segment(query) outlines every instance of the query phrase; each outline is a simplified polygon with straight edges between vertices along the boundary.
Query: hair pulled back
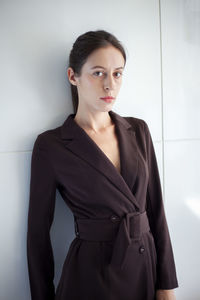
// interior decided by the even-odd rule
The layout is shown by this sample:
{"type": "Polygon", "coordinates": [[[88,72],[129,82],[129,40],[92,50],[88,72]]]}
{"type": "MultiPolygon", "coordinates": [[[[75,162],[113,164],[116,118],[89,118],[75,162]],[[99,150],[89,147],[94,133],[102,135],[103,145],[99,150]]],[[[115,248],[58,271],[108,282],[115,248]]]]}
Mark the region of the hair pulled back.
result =
{"type": "MultiPolygon", "coordinates": [[[[126,55],[125,50],[120,41],[112,34],[104,30],[98,30],[94,31],[89,31],[79,36],[74,43],[70,53],[69,56],[69,62],[68,67],[72,68],[76,76],[81,76],[81,70],[88,57],[94,50],[105,47],[111,45],[118,49],[122,54],[126,64],[126,55]]],[[[77,112],[78,106],[78,93],[77,88],[76,86],[71,84],[71,88],[72,100],[75,114],[77,112]]]]}

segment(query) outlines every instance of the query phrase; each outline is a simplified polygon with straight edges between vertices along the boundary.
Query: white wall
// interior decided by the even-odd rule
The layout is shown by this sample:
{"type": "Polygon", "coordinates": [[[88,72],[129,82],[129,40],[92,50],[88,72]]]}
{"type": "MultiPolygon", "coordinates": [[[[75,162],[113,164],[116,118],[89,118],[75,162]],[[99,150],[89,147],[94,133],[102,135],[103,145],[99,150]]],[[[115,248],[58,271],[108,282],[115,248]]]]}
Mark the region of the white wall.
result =
{"type": "Polygon", "coordinates": [[[183,300],[189,299],[194,300],[200,299],[200,260],[199,256],[200,236],[200,159],[199,155],[200,151],[200,0],[195,0],[185,1],[179,0],[171,1],[161,1],[162,65],[163,87],[163,116],[164,156],[164,181],[166,206],[169,224],[171,230],[179,278],[180,287],[177,291],[177,298],[183,300]]]}
{"type": "MultiPolygon", "coordinates": [[[[146,120],[151,131],[157,155],[168,222],[172,240],[180,288],[176,289],[177,300],[200,300],[200,287],[199,283],[200,271],[199,247],[200,225],[200,156],[200,93],[199,89],[200,79],[200,1],[170,0],[134,0],[68,1],[10,1],[0,1],[1,52],[0,57],[1,74],[0,109],[0,193],[1,197],[0,218],[0,300],[28,300],[30,296],[26,256],[26,238],[30,172],[30,163],[33,143],[38,133],[62,124],[72,109],[69,85],[65,71],[68,57],[72,44],[79,35],[89,30],[104,29],[116,35],[122,42],[127,50],[128,58],[122,86],[118,100],[113,109],[123,116],[134,116],[146,120]]],[[[73,216],[57,193],[56,211],[51,233],[55,259],[55,283],[57,286],[63,262],[74,234],[73,216]]]]}

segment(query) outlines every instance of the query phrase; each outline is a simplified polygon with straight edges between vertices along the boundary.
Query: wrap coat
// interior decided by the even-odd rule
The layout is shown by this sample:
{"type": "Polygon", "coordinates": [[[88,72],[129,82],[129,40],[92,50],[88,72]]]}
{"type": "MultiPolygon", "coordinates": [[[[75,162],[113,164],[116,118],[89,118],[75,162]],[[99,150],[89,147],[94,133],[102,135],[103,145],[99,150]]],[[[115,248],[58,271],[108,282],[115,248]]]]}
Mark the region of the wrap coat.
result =
{"type": "Polygon", "coordinates": [[[118,139],[120,154],[121,174],[116,168],[108,157],[83,129],[74,120],[75,114],[70,114],[61,126],[43,132],[38,135],[34,143],[31,162],[30,194],[28,216],[27,243],[27,253],[29,277],[32,300],[153,300],[157,289],[172,289],[178,287],[174,257],[167,223],[165,214],[158,168],[155,152],[151,136],[147,123],[141,119],[133,117],[123,117],[110,109],[109,114],[115,124],[116,135],[118,139]],[[54,287],[54,259],[50,237],[50,230],[54,215],[56,188],[58,190],[66,204],[73,213],[74,219],[75,236],[70,245],[64,262],[58,286],[54,287]]]}

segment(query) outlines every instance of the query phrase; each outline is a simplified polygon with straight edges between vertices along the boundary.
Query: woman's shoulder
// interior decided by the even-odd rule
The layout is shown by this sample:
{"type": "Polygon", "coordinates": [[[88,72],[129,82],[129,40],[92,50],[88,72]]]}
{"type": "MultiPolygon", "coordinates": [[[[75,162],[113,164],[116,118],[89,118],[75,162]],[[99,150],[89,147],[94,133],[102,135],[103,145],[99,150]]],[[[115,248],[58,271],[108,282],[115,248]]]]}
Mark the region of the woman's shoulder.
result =
{"type": "Polygon", "coordinates": [[[144,119],[131,116],[124,116],[123,118],[130,123],[135,130],[139,130],[148,131],[149,129],[147,122],[144,119]]]}
{"type": "Polygon", "coordinates": [[[61,126],[58,127],[49,129],[39,132],[36,136],[34,144],[38,145],[39,146],[49,146],[51,144],[55,143],[59,140],[60,132],[60,128],[61,126]]]}

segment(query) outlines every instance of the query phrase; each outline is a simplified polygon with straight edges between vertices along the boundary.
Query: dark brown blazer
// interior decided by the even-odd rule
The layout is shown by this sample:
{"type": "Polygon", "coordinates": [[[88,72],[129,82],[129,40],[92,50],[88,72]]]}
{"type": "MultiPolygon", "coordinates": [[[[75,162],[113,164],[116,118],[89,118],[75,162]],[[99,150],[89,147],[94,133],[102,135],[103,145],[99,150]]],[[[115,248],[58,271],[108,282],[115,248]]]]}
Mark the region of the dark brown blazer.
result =
{"type": "Polygon", "coordinates": [[[113,111],[108,112],[114,122],[120,150],[121,173],[120,174],[107,156],[89,136],[74,120],[75,114],[70,114],[65,121],[62,126],[43,132],[36,137],[32,154],[29,208],[28,215],[27,248],[28,268],[32,300],[155,300],[155,289],[172,289],[178,287],[173,253],[165,215],[159,173],[153,143],[148,126],[144,120],[133,117],[123,117],[113,111]],[[50,236],[50,230],[54,215],[56,188],[60,192],[61,196],[73,213],[75,222],[75,237],[71,243],[64,263],[60,280],[56,290],[53,283],[54,275],[54,260],[50,236]]]}

